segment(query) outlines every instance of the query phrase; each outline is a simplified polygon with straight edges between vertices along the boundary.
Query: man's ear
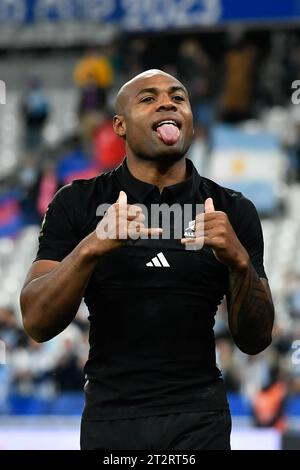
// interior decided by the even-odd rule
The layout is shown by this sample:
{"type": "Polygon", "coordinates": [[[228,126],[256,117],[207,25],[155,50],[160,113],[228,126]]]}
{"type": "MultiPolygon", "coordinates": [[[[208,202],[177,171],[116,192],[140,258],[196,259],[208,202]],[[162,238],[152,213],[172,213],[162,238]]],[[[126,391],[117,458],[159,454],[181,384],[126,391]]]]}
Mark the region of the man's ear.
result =
{"type": "Polygon", "coordinates": [[[126,137],[126,126],[125,119],[123,115],[115,115],[113,119],[113,124],[114,132],[120,137],[125,139],[126,137]]]}

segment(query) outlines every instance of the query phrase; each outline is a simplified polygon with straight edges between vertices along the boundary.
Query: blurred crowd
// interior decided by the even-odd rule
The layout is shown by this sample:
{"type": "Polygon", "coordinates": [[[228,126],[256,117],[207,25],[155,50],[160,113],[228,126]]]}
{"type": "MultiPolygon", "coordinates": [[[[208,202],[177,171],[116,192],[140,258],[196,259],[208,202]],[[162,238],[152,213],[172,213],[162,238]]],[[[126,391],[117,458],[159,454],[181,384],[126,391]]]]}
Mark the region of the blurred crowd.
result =
{"type": "MultiPolygon", "coordinates": [[[[70,86],[77,90],[77,110],[78,126],[72,134],[66,135],[51,147],[45,140],[44,131],[52,112],[52,104],[40,78],[32,73],[19,105],[19,118],[23,128],[22,157],[17,172],[0,182],[0,233],[5,220],[5,195],[12,194],[22,220],[22,226],[32,224],[40,225],[47,207],[56,191],[62,186],[77,178],[90,178],[115,167],[122,161],[125,153],[124,142],[114,135],[111,124],[116,93],[122,83],[148,68],[160,68],[178,77],[188,88],[194,115],[195,137],[189,156],[202,175],[209,157],[211,129],[217,121],[235,125],[250,119],[259,119],[263,112],[272,108],[288,113],[290,125],[281,130],[282,145],[288,152],[290,159],[290,179],[300,181],[300,111],[291,105],[292,84],[300,75],[300,37],[293,31],[285,33],[269,33],[264,44],[253,35],[221,37],[217,42],[197,36],[182,37],[176,41],[171,55],[168,46],[156,44],[142,37],[135,37],[105,46],[88,48],[75,66],[70,86]]],[[[275,324],[273,345],[257,357],[246,356],[236,349],[228,332],[226,317],[226,305],[222,304],[216,321],[217,358],[229,392],[242,394],[250,401],[254,421],[261,426],[276,426],[283,430],[286,424],[284,406],[287,398],[300,394],[300,364],[292,361],[296,341],[300,336],[300,280],[295,278],[286,294],[291,324],[285,329],[275,324]]],[[[3,305],[0,309],[0,339],[5,342],[8,366],[0,367],[0,411],[6,412],[7,397],[11,394],[53,396],[61,392],[82,390],[84,380],[82,369],[88,350],[88,328],[87,315],[83,304],[74,322],[66,331],[46,344],[37,344],[26,336],[11,307],[3,305]]]]}
{"type": "Polygon", "coordinates": [[[188,88],[194,115],[195,139],[189,155],[201,173],[205,170],[205,157],[209,159],[210,131],[215,122],[236,124],[260,117],[265,111],[272,108],[282,112],[288,112],[289,126],[280,130],[283,145],[289,154],[291,166],[290,176],[295,180],[300,180],[300,113],[297,106],[291,106],[292,84],[299,75],[300,63],[300,39],[294,34],[287,34],[282,37],[276,35],[274,40],[270,34],[268,47],[248,37],[230,38],[209,51],[209,41],[202,41],[196,37],[182,38],[171,57],[163,47],[157,52],[157,45],[148,43],[145,39],[135,38],[123,44],[89,48],[75,66],[72,83],[70,76],[70,86],[78,91],[77,108],[78,125],[73,133],[61,136],[58,142],[50,145],[45,139],[44,131],[51,116],[52,105],[39,77],[32,73],[20,104],[19,118],[23,125],[22,156],[17,172],[0,182],[0,198],[4,190],[15,189],[25,224],[40,222],[47,206],[57,189],[76,178],[90,178],[115,167],[121,162],[125,152],[124,142],[114,135],[111,124],[114,111],[114,100],[119,87],[127,80],[142,71],[153,67],[162,69],[178,77],[188,88]]]}
{"type": "Polygon", "coordinates": [[[5,345],[5,359],[6,365],[0,365],[0,413],[11,413],[9,398],[16,396],[34,397],[48,401],[54,399],[58,393],[81,392],[84,385],[83,367],[86,361],[88,353],[88,325],[86,312],[83,305],[79,310],[72,324],[61,334],[49,342],[41,344],[28,337],[21,326],[17,323],[15,313],[12,308],[2,306],[0,310],[0,336],[5,345]]]}

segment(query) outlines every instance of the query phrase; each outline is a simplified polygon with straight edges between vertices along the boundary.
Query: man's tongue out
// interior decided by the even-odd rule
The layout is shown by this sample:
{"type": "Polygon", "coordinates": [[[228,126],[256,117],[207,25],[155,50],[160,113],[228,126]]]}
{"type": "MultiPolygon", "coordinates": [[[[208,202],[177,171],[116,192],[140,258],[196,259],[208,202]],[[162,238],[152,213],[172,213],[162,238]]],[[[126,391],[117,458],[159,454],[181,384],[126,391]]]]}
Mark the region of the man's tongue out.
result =
{"type": "Polygon", "coordinates": [[[174,144],[178,141],[180,133],[179,128],[172,124],[163,124],[156,129],[156,131],[159,135],[165,144],[169,145],[173,145],[174,144]]]}

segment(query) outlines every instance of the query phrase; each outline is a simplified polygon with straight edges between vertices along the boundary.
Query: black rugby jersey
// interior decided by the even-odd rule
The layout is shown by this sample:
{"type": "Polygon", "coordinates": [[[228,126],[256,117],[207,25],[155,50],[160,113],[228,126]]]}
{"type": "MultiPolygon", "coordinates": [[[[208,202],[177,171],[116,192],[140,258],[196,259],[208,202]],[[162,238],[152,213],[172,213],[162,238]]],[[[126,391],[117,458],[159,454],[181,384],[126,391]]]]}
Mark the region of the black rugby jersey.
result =
{"type": "MultiPolygon", "coordinates": [[[[216,310],[228,288],[228,268],[216,259],[211,249],[205,246],[199,250],[187,250],[174,235],[175,216],[170,218],[171,238],[165,238],[129,240],[121,248],[100,257],[84,293],[84,300],[89,310],[90,332],[90,348],[89,357],[84,369],[86,377],[84,419],[96,420],[138,417],[175,412],[226,409],[228,405],[223,381],[216,363],[213,327],[216,310]]],[[[193,208],[209,197],[213,198],[215,209],[225,211],[239,239],[248,252],[254,267],[260,277],[266,277],[263,265],[263,239],[261,226],[254,204],[240,193],[223,187],[208,179],[200,176],[190,160],[186,159],[187,169],[190,176],[187,180],[164,188],[162,192],[155,186],[137,179],[129,172],[126,157],[117,169],[88,180],[76,180],[58,191],[47,209],[39,238],[39,247],[35,261],[43,259],[61,261],[75,248],[78,243],[95,229],[101,218],[96,212],[99,205],[105,203],[112,204],[117,200],[120,190],[127,192],[128,204],[141,204],[150,209],[153,204],[182,205],[191,204],[193,208]]],[[[182,236],[186,228],[182,222],[182,236]]]]}

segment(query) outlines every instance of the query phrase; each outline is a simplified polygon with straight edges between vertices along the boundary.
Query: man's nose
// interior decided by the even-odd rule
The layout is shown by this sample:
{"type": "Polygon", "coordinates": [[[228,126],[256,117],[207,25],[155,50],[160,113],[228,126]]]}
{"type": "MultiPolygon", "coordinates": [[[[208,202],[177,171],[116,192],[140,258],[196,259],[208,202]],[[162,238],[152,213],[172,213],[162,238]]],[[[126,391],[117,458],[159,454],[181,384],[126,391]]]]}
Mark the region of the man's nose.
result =
{"type": "Polygon", "coordinates": [[[176,111],[177,109],[176,102],[175,104],[169,96],[164,96],[163,98],[162,96],[158,103],[157,108],[158,111],[163,110],[169,110],[176,111]]]}

